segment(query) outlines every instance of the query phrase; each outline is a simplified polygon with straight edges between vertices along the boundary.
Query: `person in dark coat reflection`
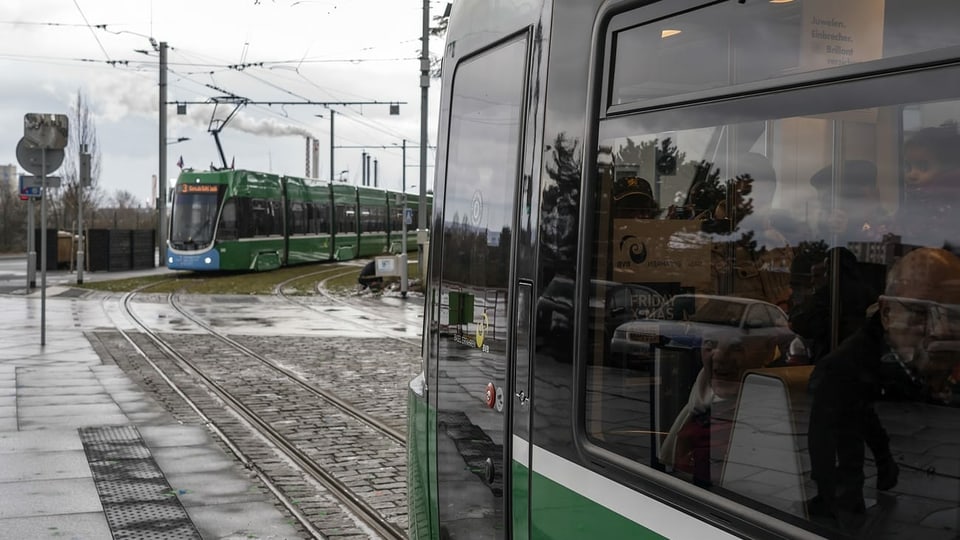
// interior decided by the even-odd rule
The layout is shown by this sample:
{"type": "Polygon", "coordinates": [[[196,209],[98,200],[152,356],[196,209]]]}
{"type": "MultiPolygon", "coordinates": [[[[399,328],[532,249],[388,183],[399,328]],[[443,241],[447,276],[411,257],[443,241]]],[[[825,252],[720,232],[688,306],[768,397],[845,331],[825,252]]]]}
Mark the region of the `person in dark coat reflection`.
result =
{"type": "Polygon", "coordinates": [[[802,297],[799,302],[791,308],[789,315],[791,328],[806,340],[810,348],[811,362],[815,363],[826,355],[832,348],[831,302],[834,294],[834,284],[829,275],[834,263],[833,259],[838,259],[837,265],[836,294],[839,294],[839,315],[837,325],[837,342],[841,342],[850,336],[866,322],[868,308],[877,301],[878,293],[867,284],[858,267],[855,255],[846,248],[838,247],[829,250],[825,258],[810,267],[813,292],[802,297]]]}
{"type": "MultiPolygon", "coordinates": [[[[810,379],[812,401],[808,441],[811,463],[811,475],[817,487],[817,495],[806,502],[809,515],[842,519],[844,515],[864,513],[864,445],[870,433],[881,429],[874,407],[875,397],[879,394],[881,361],[893,357],[907,373],[903,380],[918,386],[919,391],[904,393],[932,397],[937,395],[955,361],[952,355],[946,362],[935,362],[932,343],[953,336],[942,336],[943,329],[957,326],[944,323],[948,314],[947,304],[956,304],[960,298],[960,259],[944,249],[920,248],[907,254],[892,267],[887,278],[886,294],[879,299],[879,308],[862,327],[831,352],[817,362],[810,379]]],[[[898,467],[889,454],[877,457],[878,489],[890,489],[896,484],[898,467]]]]}

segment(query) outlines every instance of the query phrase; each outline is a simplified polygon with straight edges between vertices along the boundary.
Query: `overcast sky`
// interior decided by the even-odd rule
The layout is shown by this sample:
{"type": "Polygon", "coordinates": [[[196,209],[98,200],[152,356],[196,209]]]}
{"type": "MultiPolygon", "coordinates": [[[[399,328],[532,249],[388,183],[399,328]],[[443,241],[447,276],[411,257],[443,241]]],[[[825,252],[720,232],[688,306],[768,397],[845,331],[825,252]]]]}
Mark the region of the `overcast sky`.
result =
{"type": "MultiPolygon", "coordinates": [[[[120,189],[129,191],[145,205],[153,205],[152,177],[158,173],[158,57],[149,38],[169,44],[168,101],[204,101],[227,92],[255,101],[359,101],[402,102],[399,116],[389,116],[389,105],[336,106],[335,146],[366,146],[378,163],[380,186],[401,189],[401,141],[407,138],[407,191],[417,192],[420,124],[419,55],[423,0],[35,0],[0,3],[0,71],[4,73],[0,94],[0,164],[16,164],[15,146],[23,134],[23,115],[27,112],[68,114],[79,90],[85,95],[94,114],[102,162],[100,185],[111,196],[120,189]]],[[[322,107],[311,105],[246,105],[219,135],[228,164],[235,159],[235,167],[303,176],[306,168],[305,134],[319,138],[320,176],[326,181],[330,175],[330,113],[322,107]]],[[[204,170],[221,162],[213,137],[207,132],[212,111],[210,106],[190,105],[182,117],[171,104],[168,108],[167,177],[176,178],[181,155],[185,166],[204,170]]],[[[362,148],[335,149],[335,174],[347,169],[346,178],[360,184],[362,148]]],[[[430,92],[430,145],[435,145],[439,84],[435,79],[430,92]]],[[[441,11],[447,2],[431,1],[431,17],[441,11]]],[[[442,51],[442,40],[431,41],[431,54],[442,51]]],[[[429,154],[428,187],[432,187],[432,150],[429,154]]],[[[232,110],[221,105],[218,116],[232,110]]]]}

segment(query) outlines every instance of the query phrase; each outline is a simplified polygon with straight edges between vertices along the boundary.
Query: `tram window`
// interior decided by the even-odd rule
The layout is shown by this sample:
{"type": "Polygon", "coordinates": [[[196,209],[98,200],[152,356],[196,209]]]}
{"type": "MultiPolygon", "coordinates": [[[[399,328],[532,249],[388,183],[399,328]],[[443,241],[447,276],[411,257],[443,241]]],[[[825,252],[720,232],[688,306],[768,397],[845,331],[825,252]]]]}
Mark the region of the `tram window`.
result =
{"type": "Polygon", "coordinates": [[[367,206],[360,206],[360,213],[361,231],[366,233],[373,232],[377,232],[385,230],[383,222],[383,210],[381,207],[367,206]]]}
{"type": "Polygon", "coordinates": [[[218,190],[198,192],[187,192],[183,190],[175,194],[177,199],[171,219],[171,241],[176,246],[189,246],[193,247],[210,243],[213,239],[216,217],[223,192],[218,190]]]}
{"type": "Polygon", "coordinates": [[[329,205],[317,203],[314,203],[316,222],[316,228],[315,232],[323,234],[327,234],[330,233],[330,223],[329,216],[330,210],[329,205]]]}
{"type": "Polygon", "coordinates": [[[693,92],[714,89],[847,65],[864,64],[863,70],[870,69],[868,62],[959,46],[960,38],[954,28],[960,14],[960,4],[952,0],[862,0],[839,2],[827,0],[800,0],[788,2],[723,2],[646,24],[637,24],[636,14],[629,13],[615,19],[612,37],[613,57],[610,104],[615,105],[657,98],[670,98],[693,92]]]}
{"type": "Polygon", "coordinates": [[[234,240],[238,238],[239,233],[237,219],[237,208],[236,199],[230,198],[224,204],[217,232],[218,237],[222,240],[234,240]]]}
{"type": "MultiPolygon", "coordinates": [[[[955,441],[960,430],[960,349],[955,346],[960,318],[960,141],[960,100],[923,100],[931,89],[920,83],[892,94],[885,78],[831,85],[830,92],[848,102],[860,100],[860,109],[833,110],[827,101],[811,112],[808,88],[780,94],[776,117],[742,119],[760,97],[617,117],[601,121],[591,239],[589,297],[613,299],[590,303],[585,328],[585,427],[589,442],[637,462],[639,471],[659,471],[817,532],[837,534],[829,514],[838,508],[862,518],[842,525],[862,534],[911,537],[960,533],[955,509],[960,503],[960,485],[952,472],[960,467],[955,441]],[[630,308],[615,290],[631,287],[630,308]],[[821,441],[840,445],[838,459],[821,441]],[[814,499],[829,492],[829,504],[814,499]],[[837,368],[851,378],[837,380],[837,368]]],[[[937,76],[960,78],[960,70],[945,67],[937,76]]]]}
{"type": "Polygon", "coordinates": [[[271,227],[269,235],[284,235],[283,210],[282,203],[278,200],[270,200],[269,205],[271,218],[271,227]]]}
{"type": "Polygon", "coordinates": [[[276,200],[256,199],[251,199],[251,205],[253,228],[253,236],[260,236],[281,235],[283,232],[282,216],[280,206],[280,202],[276,200]]]}
{"type": "Polygon", "coordinates": [[[357,233],[356,211],[356,207],[351,205],[337,205],[337,233],[357,233]]]}
{"type": "Polygon", "coordinates": [[[305,233],[311,234],[318,232],[315,230],[316,222],[315,207],[314,203],[310,202],[304,203],[305,217],[305,233]]]}
{"type": "Polygon", "coordinates": [[[262,199],[251,199],[251,205],[253,229],[252,234],[254,236],[260,236],[269,234],[271,227],[268,223],[271,218],[268,213],[269,211],[265,203],[262,199]]]}
{"type": "Polygon", "coordinates": [[[292,202],[290,206],[291,210],[291,219],[292,217],[291,230],[291,234],[303,234],[307,233],[307,222],[306,209],[304,203],[300,202],[292,202]]]}
{"type": "Polygon", "coordinates": [[[402,230],[403,208],[392,207],[392,214],[389,221],[389,227],[391,232],[397,232],[402,230]]]}
{"type": "MultiPolygon", "coordinates": [[[[511,434],[505,431],[505,417],[514,405],[491,408],[471,397],[494,386],[499,397],[507,389],[511,371],[509,344],[511,296],[510,253],[516,190],[521,175],[519,170],[528,45],[525,35],[472,56],[449,67],[454,71],[443,173],[436,178],[444,187],[444,202],[432,248],[445,254],[431,270],[434,279],[435,309],[429,340],[434,350],[427,354],[438,362],[430,368],[438,386],[433,398],[439,425],[436,434],[437,494],[445,503],[439,506],[439,518],[449,539],[508,537],[510,529],[500,526],[509,522],[509,480],[511,434]]],[[[503,402],[514,400],[508,389],[503,402]]]]}

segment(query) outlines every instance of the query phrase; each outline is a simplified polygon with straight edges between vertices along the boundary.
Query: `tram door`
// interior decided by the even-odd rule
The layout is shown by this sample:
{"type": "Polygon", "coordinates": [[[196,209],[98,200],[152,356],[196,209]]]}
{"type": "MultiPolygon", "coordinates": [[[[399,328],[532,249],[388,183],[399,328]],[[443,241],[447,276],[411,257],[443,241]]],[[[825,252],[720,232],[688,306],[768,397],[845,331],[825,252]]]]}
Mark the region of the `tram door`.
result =
{"type": "Polygon", "coordinates": [[[510,486],[512,495],[511,508],[513,531],[513,540],[525,540],[529,539],[530,512],[531,416],[532,410],[531,397],[531,376],[532,348],[530,343],[534,300],[532,281],[522,280],[517,284],[516,291],[515,317],[512,352],[514,356],[512,363],[512,399],[510,431],[512,448],[510,463],[512,473],[510,486]]]}
{"type": "Polygon", "coordinates": [[[508,429],[511,409],[510,374],[511,295],[510,272],[515,200],[519,178],[527,40],[524,34],[464,60],[455,66],[448,130],[449,136],[442,190],[443,204],[442,227],[434,241],[440,257],[437,318],[436,369],[431,372],[437,418],[435,448],[441,538],[507,538],[510,534],[510,470],[511,440],[508,429]]]}

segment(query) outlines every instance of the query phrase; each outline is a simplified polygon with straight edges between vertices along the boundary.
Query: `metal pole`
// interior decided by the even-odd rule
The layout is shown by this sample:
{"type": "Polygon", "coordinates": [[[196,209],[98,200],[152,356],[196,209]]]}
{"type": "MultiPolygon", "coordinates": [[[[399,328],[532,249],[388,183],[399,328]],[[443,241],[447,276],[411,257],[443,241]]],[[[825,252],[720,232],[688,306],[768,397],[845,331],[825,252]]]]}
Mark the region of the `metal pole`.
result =
{"type": "Polygon", "coordinates": [[[31,197],[27,200],[28,208],[28,234],[27,241],[28,249],[27,272],[27,285],[28,289],[32,289],[36,288],[36,235],[35,212],[35,199],[31,197]]]}
{"type": "Polygon", "coordinates": [[[84,256],[84,238],[83,215],[82,209],[83,205],[84,182],[90,172],[85,170],[89,165],[88,158],[83,157],[87,154],[87,144],[81,143],[80,157],[79,161],[80,165],[80,170],[78,176],[78,236],[77,259],[77,284],[83,284],[84,256]]]}
{"type": "Polygon", "coordinates": [[[332,183],[334,180],[335,171],[334,158],[334,119],[335,111],[329,108],[330,112],[330,182],[332,183]]]}
{"type": "Polygon", "coordinates": [[[428,241],[426,209],[427,161],[428,131],[427,127],[428,117],[428,100],[430,81],[429,40],[429,0],[423,0],[422,39],[421,70],[420,82],[421,90],[421,118],[420,151],[420,166],[418,228],[418,260],[421,276],[425,276],[426,261],[424,260],[424,244],[428,241]]]}
{"type": "Polygon", "coordinates": [[[407,241],[407,205],[406,182],[406,141],[404,138],[402,141],[402,234],[402,251],[400,259],[401,261],[401,296],[406,298],[408,290],[408,279],[407,256],[408,252],[407,241]]]}
{"type": "Polygon", "coordinates": [[[374,159],[373,162],[373,187],[378,187],[378,159],[374,159]]]}
{"type": "Polygon", "coordinates": [[[159,151],[158,208],[159,212],[158,225],[159,229],[158,234],[159,266],[166,266],[166,190],[167,176],[166,165],[166,150],[167,122],[166,111],[167,89],[167,43],[162,41],[159,44],[159,67],[160,71],[159,76],[159,151]]]}
{"type": "Polygon", "coordinates": [[[46,147],[42,145],[41,150],[41,251],[41,346],[45,346],[45,330],[46,278],[47,250],[46,205],[47,194],[46,189],[46,147]]]}

